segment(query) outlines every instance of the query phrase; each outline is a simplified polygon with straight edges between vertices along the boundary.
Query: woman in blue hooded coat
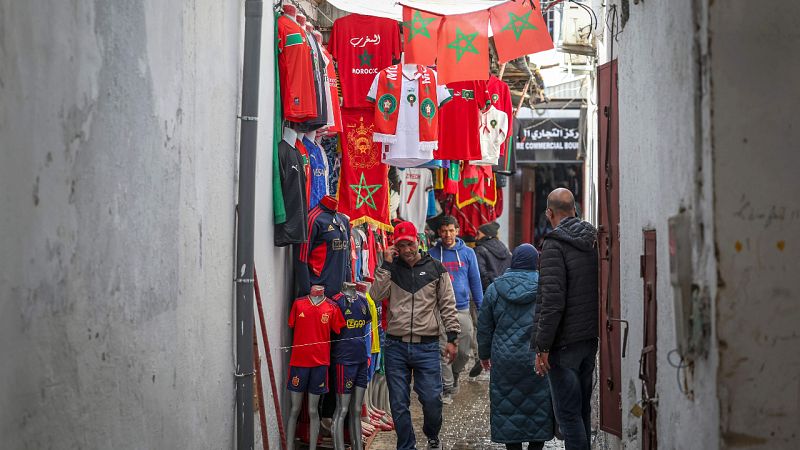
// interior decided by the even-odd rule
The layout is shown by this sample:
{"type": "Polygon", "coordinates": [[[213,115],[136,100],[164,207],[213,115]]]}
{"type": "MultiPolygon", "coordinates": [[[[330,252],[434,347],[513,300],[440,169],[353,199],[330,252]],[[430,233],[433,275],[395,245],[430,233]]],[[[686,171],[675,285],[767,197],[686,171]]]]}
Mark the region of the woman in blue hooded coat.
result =
{"type": "Polygon", "coordinates": [[[490,369],[491,441],[505,443],[508,450],[522,449],[522,442],[529,442],[528,450],[540,449],[554,436],[554,420],[552,404],[547,378],[536,375],[534,371],[535,353],[529,348],[534,319],[534,307],[538,286],[538,252],[531,244],[522,244],[514,250],[510,268],[490,285],[485,294],[478,321],[477,339],[479,357],[485,369],[490,369]]]}

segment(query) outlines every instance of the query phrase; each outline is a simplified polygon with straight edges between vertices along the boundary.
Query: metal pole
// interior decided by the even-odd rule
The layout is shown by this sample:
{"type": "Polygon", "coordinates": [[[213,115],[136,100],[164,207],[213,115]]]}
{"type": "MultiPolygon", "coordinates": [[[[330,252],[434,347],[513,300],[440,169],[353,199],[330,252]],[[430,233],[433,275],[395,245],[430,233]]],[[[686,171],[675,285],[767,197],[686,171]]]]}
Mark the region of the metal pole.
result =
{"type": "Polygon", "coordinates": [[[240,123],[240,156],[238,198],[239,219],[237,225],[236,295],[236,415],[237,450],[253,450],[254,444],[253,377],[254,373],[253,342],[254,317],[253,310],[253,291],[255,176],[260,60],[261,25],[263,5],[261,0],[245,0],[245,29],[243,63],[242,96],[240,123]]]}

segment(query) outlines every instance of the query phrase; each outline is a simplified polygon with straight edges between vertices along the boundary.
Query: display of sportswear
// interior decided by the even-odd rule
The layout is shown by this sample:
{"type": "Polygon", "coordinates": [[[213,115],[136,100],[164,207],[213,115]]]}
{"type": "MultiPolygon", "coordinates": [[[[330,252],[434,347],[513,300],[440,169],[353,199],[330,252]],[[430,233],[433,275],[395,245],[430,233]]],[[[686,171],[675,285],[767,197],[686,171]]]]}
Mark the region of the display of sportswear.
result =
{"type": "MultiPolygon", "coordinates": [[[[308,32],[306,36],[312,55],[312,61],[314,85],[314,91],[317,115],[293,124],[294,128],[302,132],[311,132],[326,126],[328,121],[328,114],[327,93],[329,89],[326,79],[326,73],[324,56],[322,52],[321,44],[317,42],[312,33],[308,32]]],[[[289,75],[294,77],[294,74],[289,75]]]]}
{"type": "Polygon", "coordinates": [[[286,221],[275,225],[274,242],[276,246],[281,247],[306,242],[308,235],[308,214],[306,194],[306,176],[303,158],[298,150],[282,139],[278,145],[279,174],[286,214],[286,221]]]}
{"type": "Polygon", "coordinates": [[[325,156],[321,149],[315,143],[306,137],[303,141],[304,146],[308,152],[311,177],[310,184],[309,208],[314,208],[325,195],[328,195],[328,189],[327,184],[325,156]]]}
{"type": "Polygon", "coordinates": [[[442,107],[440,113],[439,149],[434,154],[437,159],[463,160],[468,161],[482,159],[479,136],[479,112],[488,100],[487,81],[461,81],[447,84],[447,87],[450,91],[453,98],[442,107]]]}
{"type": "Polygon", "coordinates": [[[371,106],[365,98],[375,75],[381,70],[391,65],[394,59],[400,59],[401,49],[400,45],[399,24],[395,20],[357,14],[350,14],[335,20],[329,42],[329,51],[337,62],[342,91],[344,107],[366,107],[371,106]]]}
{"type": "Polygon", "coordinates": [[[322,49],[325,60],[325,78],[328,88],[326,97],[328,102],[328,122],[327,124],[329,132],[342,132],[342,123],[341,110],[338,92],[338,80],[332,55],[323,47],[322,49]]]}
{"type": "Polygon", "coordinates": [[[370,353],[374,354],[380,352],[380,342],[378,312],[377,307],[371,296],[367,292],[366,297],[369,306],[371,319],[371,329],[372,331],[370,349],[370,353]]]}
{"type": "Polygon", "coordinates": [[[409,168],[401,171],[400,174],[401,181],[400,194],[399,216],[404,219],[413,223],[420,233],[424,231],[428,210],[429,194],[427,193],[433,189],[433,180],[431,171],[429,169],[415,168],[409,168]]]}
{"type": "Polygon", "coordinates": [[[321,285],[325,287],[325,295],[330,298],[339,292],[344,281],[351,281],[350,262],[350,225],[346,216],[336,211],[332,202],[336,202],[330,197],[324,197],[317,206],[310,211],[308,218],[308,242],[299,246],[297,258],[300,264],[296,273],[301,295],[310,292],[311,285],[321,285]]]}
{"type": "Polygon", "coordinates": [[[352,394],[354,387],[367,388],[369,380],[369,371],[367,361],[357,364],[344,364],[334,363],[334,367],[335,390],[337,394],[352,394]]]}
{"type": "Polygon", "coordinates": [[[315,304],[309,296],[298,297],[293,303],[288,320],[289,327],[294,329],[293,345],[289,365],[296,367],[307,367],[328,366],[330,362],[330,340],[331,332],[338,333],[346,324],[339,308],[333,301],[328,298],[323,299],[320,304],[315,304]]]}
{"type": "Polygon", "coordinates": [[[472,203],[479,202],[494,205],[497,200],[497,192],[495,179],[495,175],[491,170],[491,166],[480,166],[464,163],[461,181],[458,183],[456,195],[456,206],[461,208],[472,203]]]}
{"type": "Polygon", "coordinates": [[[359,293],[351,302],[346,295],[339,293],[332,298],[333,302],[337,304],[344,318],[345,326],[334,336],[333,341],[332,362],[338,364],[358,364],[367,361],[368,356],[367,349],[367,344],[371,342],[371,323],[372,319],[369,309],[369,305],[365,297],[359,293]]]}
{"type": "Polygon", "coordinates": [[[287,390],[294,392],[307,392],[314,395],[321,395],[328,392],[328,366],[306,367],[289,366],[289,375],[287,379],[287,390]]]}
{"type": "MultiPolygon", "coordinates": [[[[404,65],[402,69],[400,98],[395,100],[394,108],[397,108],[396,142],[383,146],[382,162],[397,167],[415,167],[433,160],[434,151],[439,142],[437,140],[428,145],[420,145],[420,111],[421,103],[419,90],[421,73],[417,70],[417,66],[411,65],[404,65]]],[[[428,86],[436,91],[430,95],[437,100],[435,107],[431,108],[432,114],[441,111],[440,107],[451,99],[450,93],[445,86],[436,84],[436,71],[431,71],[433,78],[428,85],[423,85],[423,89],[428,86]]],[[[378,95],[380,74],[377,74],[374,78],[367,95],[368,98],[375,100],[378,95]]],[[[377,99],[377,103],[381,103],[381,99],[377,99]]],[[[375,104],[376,109],[381,105],[375,104]]],[[[441,131],[441,124],[437,128],[441,131]]]]}
{"type": "MultiPolygon", "coordinates": [[[[487,92],[492,105],[500,111],[506,113],[510,125],[511,119],[513,116],[513,108],[510,89],[507,84],[494,75],[491,75],[487,83],[487,92]]],[[[505,155],[509,141],[508,138],[501,147],[500,152],[500,156],[505,155]]],[[[512,128],[509,124],[509,129],[508,133],[510,138],[512,128]]]]}
{"type": "Polygon", "coordinates": [[[303,168],[305,175],[306,183],[304,187],[305,193],[306,203],[306,207],[310,210],[308,203],[310,199],[311,195],[311,179],[310,160],[309,156],[308,151],[302,141],[302,138],[298,134],[298,139],[295,143],[295,147],[301,155],[303,162],[303,168]]]}
{"type": "Polygon", "coordinates": [[[507,141],[509,124],[508,117],[505,112],[500,111],[493,106],[489,106],[489,108],[480,112],[480,140],[482,156],[482,160],[471,163],[477,165],[497,165],[500,155],[501,146],[507,141]]]}
{"type": "Polygon", "coordinates": [[[317,116],[316,94],[312,56],[312,52],[304,29],[290,17],[283,15],[278,18],[278,63],[283,114],[285,119],[291,121],[303,121],[317,116]]]}

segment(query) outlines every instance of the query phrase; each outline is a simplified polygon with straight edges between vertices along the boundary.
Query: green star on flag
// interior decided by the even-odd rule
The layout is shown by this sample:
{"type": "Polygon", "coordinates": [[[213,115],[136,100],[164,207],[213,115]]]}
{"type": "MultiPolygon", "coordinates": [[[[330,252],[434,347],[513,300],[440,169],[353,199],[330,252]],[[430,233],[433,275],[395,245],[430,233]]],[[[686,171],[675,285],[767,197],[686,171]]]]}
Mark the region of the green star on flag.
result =
{"type": "Polygon", "coordinates": [[[411,21],[406,21],[402,22],[403,26],[410,30],[409,40],[413,39],[417,34],[427,38],[431,38],[429,31],[427,27],[436,20],[434,17],[427,18],[423,18],[420,11],[415,11],[411,21]]]}
{"type": "Polygon", "coordinates": [[[357,194],[356,209],[360,208],[365,204],[371,208],[377,210],[377,207],[373,196],[382,186],[382,184],[368,185],[367,186],[364,174],[362,171],[360,178],[360,181],[358,185],[352,184],[348,186],[357,194]],[[366,193],[362,192],[366,190],[366,193]]]}
{"type": "Polygon", "coordinates": [[[524,30],[529,29],[533,30],[537,30],[537,27],[530,23],[529,17],[532,12],[532,10],[521,16],[519,16],[511,12],[508,13],[509,17],[509,23],[502,28],[503,31],[512,30],[514,33],[516,40],[519,40],[524,30]]]}
{"type": "Polygon", "coordinates": [[[455,50],[457,55],[456,59],[458,63],[465,53],[481,54],[473,44],[474,39],[478,36],[478,32],[467,34],[463,33],[460,28],[456,28],[456,39],[448,44],[447,47],[455,50]]]}
{"type": "Polygon", "coordinates": [[[362,67],[365,66],[371,67],[371,61],[373,57],[367,50],[368,49],[364,49],[364,52],[361,54],[359,56],[360,63],[362,67]]]}

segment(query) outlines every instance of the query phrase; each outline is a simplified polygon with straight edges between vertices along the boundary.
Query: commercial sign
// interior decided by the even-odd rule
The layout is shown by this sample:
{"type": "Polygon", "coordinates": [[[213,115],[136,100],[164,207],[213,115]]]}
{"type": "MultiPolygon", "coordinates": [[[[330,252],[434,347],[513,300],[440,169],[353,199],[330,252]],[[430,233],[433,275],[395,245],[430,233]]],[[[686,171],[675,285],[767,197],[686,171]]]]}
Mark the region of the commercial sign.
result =
{"type": "Polygon", "coordinates": [[[571,160],[576,160],[580,146],[580,140],[579,117],[568,118],[520,119],[520,129],[517,133],[518,137],[515,148],[517,161],[571,160]]]}

